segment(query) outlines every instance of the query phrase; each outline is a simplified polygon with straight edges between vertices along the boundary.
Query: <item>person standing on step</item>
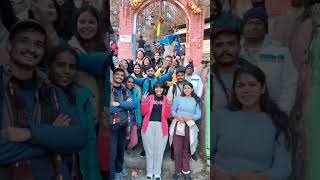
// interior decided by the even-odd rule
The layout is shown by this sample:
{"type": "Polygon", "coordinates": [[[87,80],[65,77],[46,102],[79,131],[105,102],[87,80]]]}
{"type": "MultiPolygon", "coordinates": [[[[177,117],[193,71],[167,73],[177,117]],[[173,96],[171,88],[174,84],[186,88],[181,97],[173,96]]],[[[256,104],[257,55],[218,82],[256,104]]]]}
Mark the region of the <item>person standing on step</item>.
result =
{"type": "MultiPolygon", "coordinates": [[[[146,71],[147,77],[145,78],[137,78],[135,79],[135,83],[141,87],[141,94],[145,94],[147,91],[150,95],[151,94],[153,93],[153,89],[155,85],[158,81],[163,82],[170,80],[172,76],[174,67],[171,67],[167,73],[159,77],[156,77],[155,75],[154,66],[150,65],[146,67],[146,71]]],[[[144,149],[140,154],[141,157],[144,157],[145,155],[144,149]]]]}
{"type": "Polygon", "coordinates": [[[111,95],[110,120],[109,124],[110,134],[110,155],[111,159],[110,164],[110,180],[121,180],[122,178],[121,173],[123,169],[124,157],[124,153],[126,142],[126,130],[130,113],[129,111],[135,110],[138,105],[137,101],[133,101],[133,100],[128,91],[122,84],[124,80],[125,76],[125,71],[117,67],[113,72],[113,79],[111,95]]]}
{"type": "Polygon", "coordinates": [[[185,82],[183,86],[183,91],[181,95],[177,97],[173,100],[172,109],[172,115],[174,119],[170,127],[169,134],[170,132],[169,143],[174,147],[175,167],[175,173],[172,180],[179,180],[182,172],[186,180],[191,180],[191,175],[190,162],[191,154],[194,154],[198,143],[198,138],[197,138],[199,130],[195,122],[201,118],[201,99],[197,97],[193,89],[193,85],[189,82],[185,82]]]}
{"type": "Polygon", "coordinates": [[[142,127],[142,134],[143,146],[146,154],[147,170],[147,174],[146,179],[153,179],[153,175],[156,180],[161,180],[161,172],[163,157],[166,146],[168,139],[168,124],[167,120],[171,115],[171,104],[168,100],[164,93],[164,84],[161,82],[157,82],[154,88],[154,93],[148,96],[147,92],[142,98],[141,109],[141,113],[144,117],[142,127]]]}
{"type": "MultiPolygon", "coordinates": [[[[193,88],[196,95],[201,99],[203,91],[203,83],[201,78],[198,74],[194,73],[194,68],[193,64],[188,64],[186,67],[186,75],[185,79],[191,83],[193,84],[193,88]]],[[[192,160],[197,161],[197,156],[195,152],[191,157],[192,157],[192,160]]],[[[198,127],[201,129],[201,119],[198,121],[196,121],[198,127]]]]}
{"type": "MultiPolygon", "coordinates": [[[[185,77],[185,68],[183,67],[178,67],[176,70],[176,76],[177,82],[170,87],[167,94],[168,101],[172,103],[172,102],[177,96],[181,96],[181,95],[183,91],[183,84],[186,82],[185,77]]],[[[174,155],[173,146],[171,146],[171,160],[174,160],[174,155]]],[[[172,119],[170,119],[169,122],[171,124],[172,119]]]]}

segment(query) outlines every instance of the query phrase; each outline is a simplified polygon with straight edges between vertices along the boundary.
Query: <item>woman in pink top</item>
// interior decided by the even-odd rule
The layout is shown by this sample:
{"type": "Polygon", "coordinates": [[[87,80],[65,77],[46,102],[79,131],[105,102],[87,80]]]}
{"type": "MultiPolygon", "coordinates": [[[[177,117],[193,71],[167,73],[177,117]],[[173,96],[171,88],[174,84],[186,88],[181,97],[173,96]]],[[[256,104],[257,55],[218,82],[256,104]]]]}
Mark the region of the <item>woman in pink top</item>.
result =
{"type": "Polygon", "coordinates": [[[164,96],[164,84],[161,82],[157,82],[154,88],[154,93],[146,97],[149,94],[145,94],[142,98],[141,109],[141,113],[144,117],[142,125],[142,137],[144,149],[146,153],[147,170],[147,174],[146,179],[153,179],[153,176],[155,176],[155,180],[161,180],[161,171],[163,156],[166,146],[168,139],[168,125],[167,120],[171,115],[171,105],[168,101],[166,96],[164,96]]]}

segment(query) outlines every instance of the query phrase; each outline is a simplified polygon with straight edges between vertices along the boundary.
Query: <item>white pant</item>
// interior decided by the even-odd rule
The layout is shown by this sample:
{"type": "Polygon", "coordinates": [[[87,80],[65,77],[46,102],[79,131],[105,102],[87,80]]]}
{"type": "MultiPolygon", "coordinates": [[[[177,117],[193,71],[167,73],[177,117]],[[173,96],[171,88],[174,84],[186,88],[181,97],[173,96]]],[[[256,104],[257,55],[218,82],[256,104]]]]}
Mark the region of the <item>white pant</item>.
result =
{"type": "Polygon", "coordinates": [[[147,175],[152,177],[152,175],[155,175],[155,177],[160,177],[161,173],[162,163],[163,159],[163,155],[165,150],[168,138],[168,136],[163,136],[161,124],[161,122],[151,121],[150,121],[148,125],[148,127],[146,133],[142,133],[142,140],[146,155],[147,171],[147,175]]]}

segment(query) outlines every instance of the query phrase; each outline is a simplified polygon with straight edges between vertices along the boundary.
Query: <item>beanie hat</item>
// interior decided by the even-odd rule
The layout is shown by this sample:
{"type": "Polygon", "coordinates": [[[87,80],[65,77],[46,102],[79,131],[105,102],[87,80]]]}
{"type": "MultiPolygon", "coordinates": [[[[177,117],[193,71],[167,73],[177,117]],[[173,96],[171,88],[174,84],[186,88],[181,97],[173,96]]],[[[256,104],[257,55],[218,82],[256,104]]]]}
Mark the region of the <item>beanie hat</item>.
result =
{"type": "Polygon", "coordinates": [[[264,25],[268,25],[268,17],[267,13],[264,8],[260,7],[256,7],[258,8],[252,8],[247,11],[244,15],[243,19],[243,23],[246,24],[248,20],[253,18],[257,18],[261,20],[266,24],[264,25]]]}

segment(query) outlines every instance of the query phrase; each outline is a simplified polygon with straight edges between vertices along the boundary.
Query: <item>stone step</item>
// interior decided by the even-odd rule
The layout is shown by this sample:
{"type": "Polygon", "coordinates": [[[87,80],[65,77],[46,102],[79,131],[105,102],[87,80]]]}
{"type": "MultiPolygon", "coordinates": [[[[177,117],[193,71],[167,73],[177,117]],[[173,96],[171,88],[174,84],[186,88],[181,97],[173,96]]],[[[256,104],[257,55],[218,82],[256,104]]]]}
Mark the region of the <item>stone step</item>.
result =
{"type": "MultiPolygon", "coordinates": [[[[141,179],[145,179],[146,173],[145,168],[146,170],[146,162],[145,157],[140,157],[140,153],[141,153],[143,148],[141,144],[139,146],[135,148],[132,150],[127,150],[125,153],[125,168],[128,172],[128,175],[126,179],[133,179],[137,180],[141,179]],[[131,171],[133,170],[137,171],[139,176],[135,178],[131,176],[131,171]]],[[[192,173],[192,178],[195,180],[209,180],[209,169],[204,160],[203,160],[198,157],[197,161],[190,160],[190,164],[192,173]]],[[[170,148],[167,148],[164,155],[162,171],[162,179],[167,180],[172,179],[174,172],[175,167],[174,163],[175,162],[170,159],[170,155],[171,153],[169,149],[170,148]]]]}

